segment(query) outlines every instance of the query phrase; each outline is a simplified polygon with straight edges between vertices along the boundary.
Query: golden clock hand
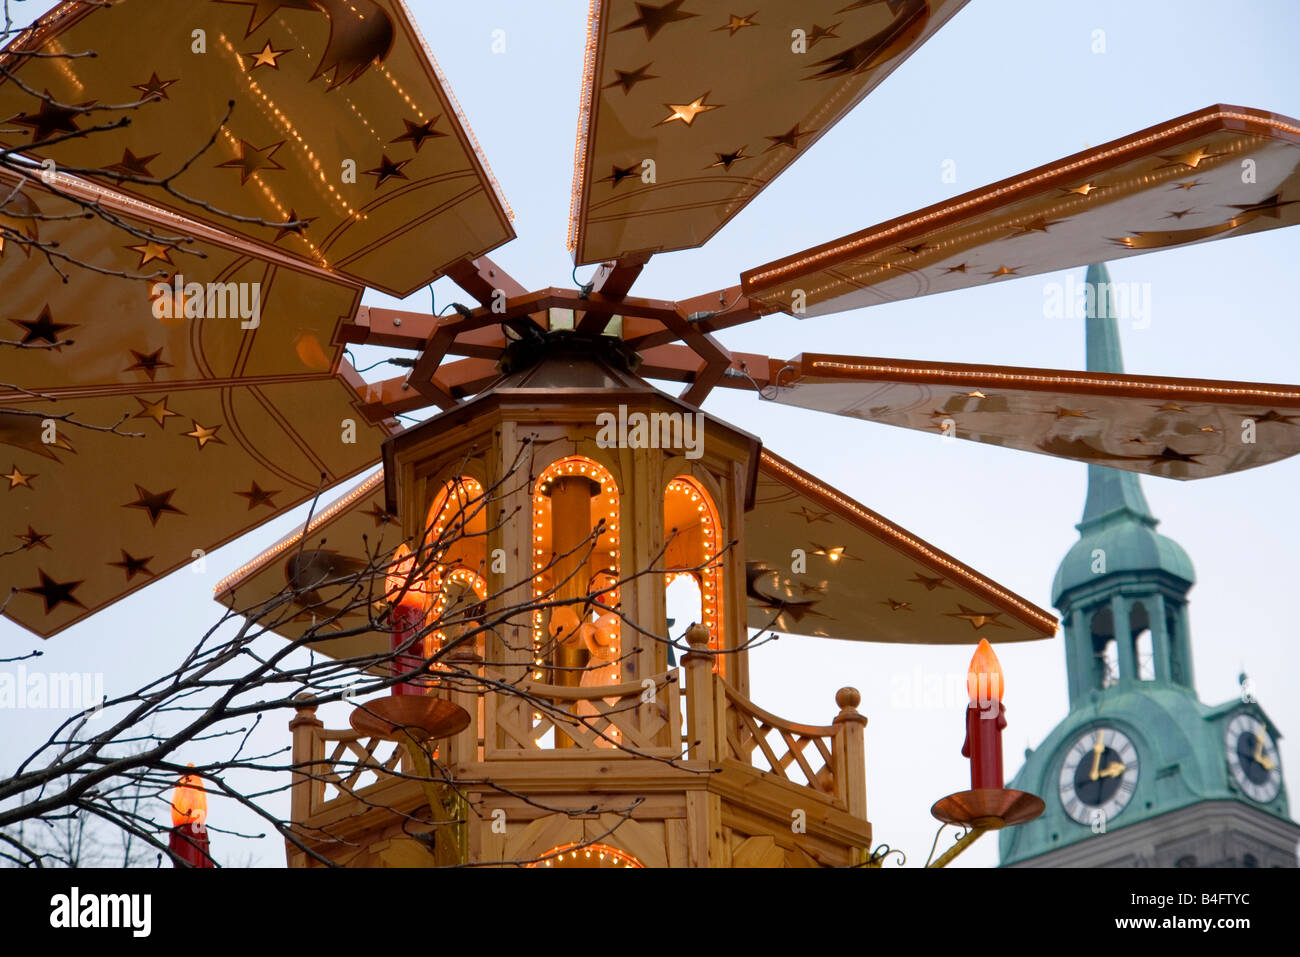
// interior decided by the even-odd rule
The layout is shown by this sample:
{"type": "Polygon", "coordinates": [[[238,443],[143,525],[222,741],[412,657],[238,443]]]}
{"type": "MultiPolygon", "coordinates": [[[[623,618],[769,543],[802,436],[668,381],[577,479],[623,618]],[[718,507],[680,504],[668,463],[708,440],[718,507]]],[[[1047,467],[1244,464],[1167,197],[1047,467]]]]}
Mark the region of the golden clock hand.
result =
{"type": "Polygon", "coordinates": [[[1113,761],[1104,769],[1100,771],[1100,777],[1116,777],[1124,773],[1126,766],[1123,762],[1113,761]]]}
{"type": "Polygon", "coordinates": [[[1263,732],[1260,732],[1255,735],[1256,739],[1256,747],[1252,757],[1253,760],[1266,770],[1273,770],[1275,766],[1274,762],[1262,753],[1265,746],[1265,736],[1263,732]]]}
{"type": "Polygon", "coordinates": [[[1103,732],[1099,730],[1093,752],[1093,760],[1089,776],[1090,780],[1094,781],[1098,780],[1099,774],[1099,765],[1101,757],[1105,747],[1103,737],[1103,732]]]}

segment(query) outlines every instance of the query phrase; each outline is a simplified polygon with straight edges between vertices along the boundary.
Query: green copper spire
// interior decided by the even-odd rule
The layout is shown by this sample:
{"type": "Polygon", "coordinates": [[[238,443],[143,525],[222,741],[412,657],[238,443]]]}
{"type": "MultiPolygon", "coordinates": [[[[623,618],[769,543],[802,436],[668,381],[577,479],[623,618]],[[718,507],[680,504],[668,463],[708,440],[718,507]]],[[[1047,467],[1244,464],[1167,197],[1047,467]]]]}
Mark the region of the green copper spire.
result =
{"type": "MultiPolygon", "coordinates": [[[[1105,263],[1089,265],[1086,274],[1086,354],[1088,371],[1118,373],[1123,372],[1122,354],[1109,274],[1105,263]]],[[[1083,519],[1079,527],[1083,531],[1109,516],[1137,519],[1153,527],[1158,523],[1151,513],[1141,488],[1138,474],[1102,466],[1088,465],[1088,490],[1083,519]]]]}

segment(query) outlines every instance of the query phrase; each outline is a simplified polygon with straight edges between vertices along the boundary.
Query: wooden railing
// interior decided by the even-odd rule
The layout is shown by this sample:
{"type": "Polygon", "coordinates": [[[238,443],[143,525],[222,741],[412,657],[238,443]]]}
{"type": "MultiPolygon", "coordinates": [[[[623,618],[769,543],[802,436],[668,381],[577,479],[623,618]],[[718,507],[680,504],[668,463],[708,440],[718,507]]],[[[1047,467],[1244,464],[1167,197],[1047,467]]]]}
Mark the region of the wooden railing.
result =
{"type": "Polygon", "coordinates": [[[378,783],[393,772],[409,772],[405,751],[394,742],[365,737],[354,730],[327,730],[315,715],[316,708],[307,695],[290,724],[293,739],[292,758],[300,773],[295,776],[291,799],[293,821],[303,821],[320,812],[356,799],[357,794],[378,783]]]}
{"type": "MultiPolygon", "coordinates": [[[[619,749],[622,753],[677,757],[682,754],[679,676],[675,669],[640,681],[608,686],[568,687],[529,681],[509,683],[508,689],[494,695],[492,706],[485,709],[484,756],[488,759],[523,757],[575,757],[575,753],[619,749]]],[[[489,681],[506,685],[502,676],[488,674],[489,681]]]]}
{"type": "Polygon", "coordinates": [[[830,726],[807,726],[781,719],[756,706],[714,672],[714,653],[708,646],[708,632],[691,629],[686,636],[692,650],[682,658],[686,672],[689,757],[708,762],[733,760],[822,794],[853,815],[866,819],[864,732],[867,719],[856,710],[861,695],[854,688],[841,688],[835,698],[840,711],[830,726]]]}

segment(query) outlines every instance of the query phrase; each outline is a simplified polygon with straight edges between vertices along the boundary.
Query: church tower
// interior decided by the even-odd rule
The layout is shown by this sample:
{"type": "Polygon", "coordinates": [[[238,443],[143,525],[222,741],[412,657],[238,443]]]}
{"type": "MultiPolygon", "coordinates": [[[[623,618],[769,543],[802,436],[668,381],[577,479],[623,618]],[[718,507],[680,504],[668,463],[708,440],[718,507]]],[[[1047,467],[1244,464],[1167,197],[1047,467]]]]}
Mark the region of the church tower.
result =
{"type": "MultiPolygon", "coordinates": [[[[1300,827],[1290,820],[1277,749],[1278,730],[1250,695],[1213,707],[1201,703],[1195,691],[1187,595],[1196,580],[1191,561],[1179,544],[1159,533],[1136,473],[1088,464],[1088,487],[1079,540],[1060,563],[1051,596],[1063,619],[1070,711],[1037,750],[1026,750],[1025,763],[1008,786],[1043,795],[1048,807],[1038,821],[999,834],[1002,866],[1296,866],[1300,827]]],[[[1087,270],[1087,370],[1117,373],[1124,371],[1108,270],[1103,263],[1087,270]]]]}

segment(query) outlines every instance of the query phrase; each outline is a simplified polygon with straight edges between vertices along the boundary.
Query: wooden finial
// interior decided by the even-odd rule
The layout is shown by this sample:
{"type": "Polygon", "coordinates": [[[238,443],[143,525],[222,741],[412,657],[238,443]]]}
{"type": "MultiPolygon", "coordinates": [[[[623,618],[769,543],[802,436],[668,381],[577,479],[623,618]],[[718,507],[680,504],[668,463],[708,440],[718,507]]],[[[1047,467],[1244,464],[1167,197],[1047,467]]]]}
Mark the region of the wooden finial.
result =
{"type": "Polygon", "coordinates": [[[843,687],[836,692],[835,700],[837,705],[842,709],[850,709],[855,710],[861,702],[861,695],[859,691],[852,687],[843,687]]]}
{"type": "Polygon", "coordinates": [[[708,628],[701,624],[695,623],[688,628],[685,635],[686,641],[693,649],[706,650],[709,642],[710,636],[708,628]]]}

